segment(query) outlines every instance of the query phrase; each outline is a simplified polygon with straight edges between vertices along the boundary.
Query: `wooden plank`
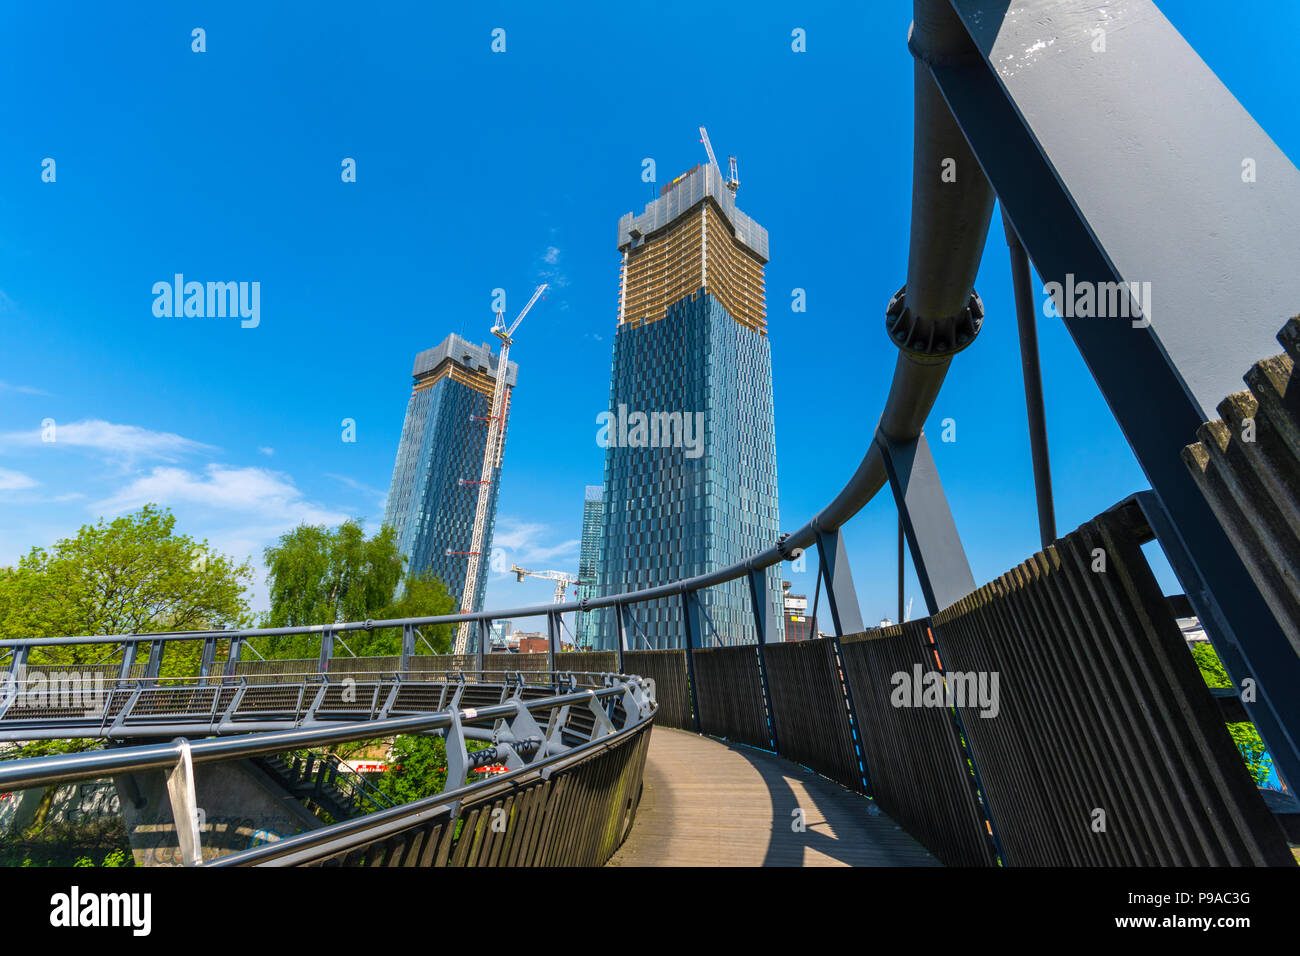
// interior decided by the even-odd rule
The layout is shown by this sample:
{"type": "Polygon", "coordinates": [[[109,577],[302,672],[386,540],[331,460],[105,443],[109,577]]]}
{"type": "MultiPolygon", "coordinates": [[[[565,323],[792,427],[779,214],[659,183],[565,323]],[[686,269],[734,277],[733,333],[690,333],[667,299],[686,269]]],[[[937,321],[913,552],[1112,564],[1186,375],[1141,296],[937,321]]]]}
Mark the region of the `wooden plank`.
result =
{"type": "Polygon", "coordinates": [[[871,815],[871,802],[831,781],[766,752],[731,745],[683,731],[656,727],[650,740],[644,775],[644,788],[634,827],[610,866],[843,866],[940,865],[928,852],[884,814],[871,815]],[[801,833],[792,828],[795,808],[803,811],[805,829],[801,833]]]}

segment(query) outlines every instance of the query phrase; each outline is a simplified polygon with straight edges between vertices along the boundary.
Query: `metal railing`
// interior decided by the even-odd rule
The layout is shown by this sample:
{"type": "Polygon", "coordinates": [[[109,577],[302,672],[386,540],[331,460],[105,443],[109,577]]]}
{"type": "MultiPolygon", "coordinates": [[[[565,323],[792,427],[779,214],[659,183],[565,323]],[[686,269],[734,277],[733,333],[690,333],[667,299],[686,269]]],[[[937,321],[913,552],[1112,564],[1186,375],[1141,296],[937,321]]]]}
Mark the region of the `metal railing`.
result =
{"type": "MultiPolygon", "coordinates": [[[[514,683],[514,694],[500,703],[471,707],[461,705],[465,690],[476,685],[459,683],[448,706],[434,714],[367,720],[190,741],[182,737],[167,743],[0,762],[0,790],[23,789],[160,770],[168,773],[168,792],[183,860],[195,866],[203,860],[194,766],[397,734],[434,733],[447,739],[447,781],[464,780],[472,770],[489,762],[504,764],[508,771],[499,778],[452,787],[436,797],[376,812],[223,858],[222,865],[302,863],[319,862],[382,843],[381,854],[389,854],[407,838],[426,838],[433,824],[459,832],[460,812],[474,807],[483,797],[507,790],[555,785],[559,771],[581,771],[586,760],[606,754],[643,735],[656,713],[652,685],[636,677],[600,675],[603,686],[578,687],[572,675],[554,674],[552,683],[564,691],[525,698],[523,682],[514,683]],[[466,740],[490,740],[491,748],[469,752],[466,740]]],[[[611,813],[621,814],[629,827],[632,807],[597,799],[601,813],[591,818],[592,833],[604,834],[611,813]]],[[[479,836],[472,828],[469,836],[451,832],[445,841],[448,851],[479,836]]],[[[644,741],[638,741],[633,776],[639,793],[640,765],[644,758],[644,741]]],[[[491,829],[491,840],[508,831],[523,839],[536,833],[491,829]]],[[[599,853],[611,852],[618,844],[600,843],[599,853]]],[[[626,828],[619,826],[619,843],[626,828]]]]}

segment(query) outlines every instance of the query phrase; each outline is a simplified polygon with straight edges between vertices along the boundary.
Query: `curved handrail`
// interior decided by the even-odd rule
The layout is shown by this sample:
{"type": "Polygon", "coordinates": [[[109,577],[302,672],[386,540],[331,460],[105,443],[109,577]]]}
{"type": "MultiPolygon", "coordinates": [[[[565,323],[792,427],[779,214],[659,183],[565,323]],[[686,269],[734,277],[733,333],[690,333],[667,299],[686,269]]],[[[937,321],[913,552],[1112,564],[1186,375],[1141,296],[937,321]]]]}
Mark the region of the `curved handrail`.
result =
{"type": "Polygon", "coordinates": [[[191,761],[196,764],[248,757],[338,743],[365,738],[445,730],[455,721],[476,724],[514,717],[520,706],[529,711],[548,709],[626,694],[627,685],[641,679],[629,676],[624,684],[578,691],[544,698],[527,699],[457,711],[446,710],[424,715],[331,724],[297,729],[264,731],[238,736],[210,737],[188,743],[183,737],[167,743],[32,758],[0,762],[0,790],[21,789],[95,779],[120,773],[172,768],[188,746],[191,761]]]}

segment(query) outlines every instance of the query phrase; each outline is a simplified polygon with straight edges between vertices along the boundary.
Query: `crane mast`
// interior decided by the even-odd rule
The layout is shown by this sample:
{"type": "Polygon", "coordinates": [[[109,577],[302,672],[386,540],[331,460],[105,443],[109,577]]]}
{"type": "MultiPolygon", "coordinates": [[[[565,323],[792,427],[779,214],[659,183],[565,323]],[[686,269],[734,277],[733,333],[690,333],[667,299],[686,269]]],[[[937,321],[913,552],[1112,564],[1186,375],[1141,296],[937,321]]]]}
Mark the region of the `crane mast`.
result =
{"type": "MultiPolygon", "coordinates": [[[[501,346],[480,476],[477,485],[476,509],[461,601],[461,612],[466,613],[473,611],[477,583],[486,536],[487,518],[491,497],[492,473],[500,462],[508,359],[512,336],[525,316],[548,286],[544,283],[536,289],[528,302],[507,330],[504,321],[504,313],[499,310],[491,332],[501,340],[501,346]]],[[[463,621],[459,625],[453,651],[456,655],[468,653],[471,622],[463,621]]]]}
{"type": "MultiPolygon", "coordinates": [[[[722,173],[705,126],[699,128],[701,142],[705,147],[709,163],[722,173]]],[[[740,186],[737,171],[737,161],[735,156],[729,156],[729,168],[726,186],[734,195],[740,186]]]]}
{"type": "Polygon", "coordinates": [[[720,168],[705,127],[701,126],[699,129],[701,140],[705,147],[710,165],[720,168]]]}

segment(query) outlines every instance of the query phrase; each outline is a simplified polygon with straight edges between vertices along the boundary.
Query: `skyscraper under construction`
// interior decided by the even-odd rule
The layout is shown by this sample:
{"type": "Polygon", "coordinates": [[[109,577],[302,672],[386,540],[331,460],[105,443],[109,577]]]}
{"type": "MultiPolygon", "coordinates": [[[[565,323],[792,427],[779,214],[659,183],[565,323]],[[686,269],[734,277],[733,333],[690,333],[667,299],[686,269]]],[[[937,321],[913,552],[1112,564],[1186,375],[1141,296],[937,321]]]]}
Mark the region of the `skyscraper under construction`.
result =
{"type": "MultiPolygon", "coordinates": [[[[475,517],[478,487],[499,360],[488,345],[475,345],[457,335],[451,335],[436,347],[421,352],[415,357],[413,391],[409,399],[383,521],[396,529],[399,552],[408,558],[408,575],[431,572],[444,582],[453,598],[459,601],[464,586],[475,517]]],[[[508,361],[500,448],[492,475],[485,539],[474,592],[474,610],[481,610],[484,599],[498,495],[501,460],[512,391],[517,375],[517,365],[508,361]]]]}
{"type": "MultiPolygon", "coordinates": [[[[619,221],[617,246],[623,256],[618,322],[613,353],[600,558],[600,588],[606,594],[651,587],[725,566],[775,543],[779,528],[770,344],[766,334],[764,267],[768,259],[768,232],[735,206],[735,173],[727,180],[712,160],[674,179],[640,215],[626,214],[619,221]]],[[[700,592],[701,647],[752,642],[755,630],[744,579],[700,592]]],[[[626,635],[631,648],[680,647],[684,640],[682,603],[678,598],[635,606],[634,623],[626,635]]],[[[782,621],[780,569],[768,569],[769,616],[782,621]]],[[[611,614],[601,622],[602,644],[612,646],[615,630],[611,614]]]]}

